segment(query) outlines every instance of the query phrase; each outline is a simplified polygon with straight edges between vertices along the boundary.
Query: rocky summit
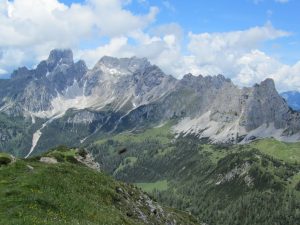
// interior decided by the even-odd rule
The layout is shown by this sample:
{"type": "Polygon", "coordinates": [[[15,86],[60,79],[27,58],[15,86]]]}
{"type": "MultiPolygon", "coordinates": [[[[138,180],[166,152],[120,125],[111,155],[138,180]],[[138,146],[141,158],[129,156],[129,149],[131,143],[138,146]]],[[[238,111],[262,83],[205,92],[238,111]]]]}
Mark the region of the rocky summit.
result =
{"type": "Polygon", "coordinates": [[[94,138],[109,133],[118,133],[126,131],[134,131],[143,128],[159,126],[171,120],[175,122],[171,128],[172,132],[178,135],[185,135],[192,134],[200,138],[207,138],[214,143],[246,143],[258,138],[273,137],[277,139],[291,142],[300,141],[300,113],[293,111],[282,97],[277,93],[273,80],[268,79],[252,87],[240,88],[222,75],[205,77],[188,74],[179,80],[170,75],[166,75],[160,68],[151,64],[146,58],[115,58],[106,56],[100,59],[92,69],[88,69],[84,61],[74,62],[72,50],[56,50],[52,51],[47,59],[39,63],[35,69],[30,69],[23,67],[14,71],[9,80],[0,80],[0,127],[1,147],[12,153],[22,156],[29,156],[35,149],[42,151],[59,143],[64,144],[80,145],[88,142],[94,138]]]}

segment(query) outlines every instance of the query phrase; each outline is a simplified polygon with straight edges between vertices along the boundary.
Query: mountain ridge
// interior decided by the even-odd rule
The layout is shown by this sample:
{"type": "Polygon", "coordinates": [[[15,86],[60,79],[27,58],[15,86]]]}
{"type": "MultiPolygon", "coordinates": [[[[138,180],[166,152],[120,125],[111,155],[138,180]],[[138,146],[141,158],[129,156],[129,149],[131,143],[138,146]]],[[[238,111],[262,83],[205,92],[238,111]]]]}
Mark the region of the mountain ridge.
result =
{"type": "MultiPolygon", "coordinates": [[[[48,59],[43,61],[34,69],[30,70],[24,67],[13,72],[11,80],[0,81],[0,113],[7,115],[8,119],[19,117],[27,121],[32,136],[31,140],[20,138],[4,128],[5,142],[2,147],[11,148],[11,142],[26,142],[27,153],[39,145],[40,138],[49,144],[46,148],[53,147],[55,132],[65,132],[72,142],[78,145],[82,144],[92,137],[112,133],[137,130],[143,127],[153,127],[171,120],[177,120],[172,130],[179,135],[193,134],[201,138],[208,138],[215,143],[222,142],[245,143],[258,138],[274,137],[279,140],[294,142],[300,140],[300,114],[291,110],[284,99],[277,93],[273,79],[267,79],[251,87],[240,88],[222,75],[212,76],[194,76],[188,73],[179,80],[166,74],[158,67],[152,64],[145,58],[117,58],[106,56],[102,57],[92,69],[88,69],[83,60],[74,63],[72,50],[51,50],[48,59]],[[65,127],[74,127],[66,131],[65,127]]],[[[66,140],[62,140],[65,145],[66,140]]]]}

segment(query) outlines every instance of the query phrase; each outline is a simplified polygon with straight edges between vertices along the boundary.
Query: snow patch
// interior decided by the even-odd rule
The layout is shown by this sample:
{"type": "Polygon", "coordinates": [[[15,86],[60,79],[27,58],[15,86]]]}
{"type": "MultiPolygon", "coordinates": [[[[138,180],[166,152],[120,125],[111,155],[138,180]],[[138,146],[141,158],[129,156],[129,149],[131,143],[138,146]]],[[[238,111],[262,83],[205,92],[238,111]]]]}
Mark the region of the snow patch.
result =
{"type": "Polygon", "coordinates": [[[81,88],[75,79],[73,85],[66,88],[62,94],[58,93],[56,98],[51,101],[51,109],[46,111],[30,112],[33,116],[41,118],[48,118],[57,117],[55,118],[61,117],[65,114],[67,110],[72,109],[77,109],[79,110],[89,108],[100,109],[106,105],[106,104],[111,103],[114,99],[114,97],[104,96],[93,95],[89,96],[84,96],[84,90],[85,86],[81,88]]]}
{"type": "Polygon", "coordinates": [[[80,140],[80,142],[81,144],[85,142],[89,136],[87,137],[83,138],[85,139],[80,140]]]}
{"type": "Polygon", "coordinates": [[[58,118],[57,116],[51,118],[43,124],[41,128],[36,131],[33,135],[32,140],[32,144],[31,149],[30,149],[28,154],[24,157],[27,158],[31,155],[38,143],[38,141],[39,141],[42,134],[42,130],[49,124],[54,120],[58,118]]]}
{"type": "Polygon", "coordinates": [[[31,114],[30,117],[31,115],[32,124],[35,124],[36,123],[35,116],[31,114]]]}
{"type": "Polygon", "coordinates": [[[103,72],[101,78],[102,81],[107,80],[116,82],[120,77],[125,76],[129,74],[128,70],[119,68],[110,68],[105,65],[101,64],[103,65],[100,65],[100,70],[103,72]]]}
{"type": "Polygon", "coordinates": [[[47,122],[43,124],[41,128],[36,131],[33,135],[32,140],[32,144],[31,149],[30,149],[28,154],[24,157],[27,158],[31,155],[35,148],[38,143],[39,140],[42,134],[42,132],[41,132],[43,128],[47,125],[47,122]]]}

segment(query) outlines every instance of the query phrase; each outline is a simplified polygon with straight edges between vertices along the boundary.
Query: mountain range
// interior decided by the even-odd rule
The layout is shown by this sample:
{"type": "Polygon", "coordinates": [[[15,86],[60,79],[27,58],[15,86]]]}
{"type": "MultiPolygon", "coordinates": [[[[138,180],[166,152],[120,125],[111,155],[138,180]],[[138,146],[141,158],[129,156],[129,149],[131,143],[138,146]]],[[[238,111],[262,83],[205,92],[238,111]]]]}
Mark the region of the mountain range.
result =
{"type": "Polygon", "coordinates": [[[1,206],[6,215],[0,215],[5,224],[40,222],[78,224],[90,223],[119,224],[121,220],[126,224],[187,224],[232,225],[264,225],[273,224],[296,225],[300,215],[300,113],[291,107],[289,98],[279,95],[271,78],[251,87],[240,88],[222,75],[206,76],[187,74],[180,80],[168,75],[144,58],[115,58],[106,56],[100,59],[93,68],[89,69],[83,60],[74,63],[72,50],[52,50],[47,60],[41,62],[33,69],[22,67],[13,72],[10,79],[0,80],[0,172],[3,178],[0,182],[0,194],[4,200],[1,206]],[[83,148],[87,150],[84,155],[95,159],[94,165],[100,165],[101,172],[89,170],[81,157],[83,148]],[[107,177],[103,171],[119,181],[107,177]],[[154,204],[157,210],[151,209],[154,204]]]}
{"type": "Polygon", "coordinates": [[[84,61],[74,62],[72,50],[52,50],[47,60],[40,62],[34,70],[22,67],[13,72],[10,79],[0,80],[0,122],[1,129],[0,136],[1,142],[0,147],[19,156],[29,156],[34,150],[43,151],[57,144],[80,145],[107,134],[138,130],[142,128],[159,126],[171,120],[177,120],[171,130],[178,135],[192,134],[202,138],[209,138],[212,143],[245,143],[258,138],[273,137],[277,139],[292,142],[300,140],[300,113],[293,111],[276,90],[273,80],[267,79],[262,82],[251,87],[240,88],[222,75],[205,77],[186,74],[179,80],[170,75],[166,75],[160,68],[151,64],[146,58],[115,58],[106,56],[100,59],[92,69],[88,69],[84,61]]]}

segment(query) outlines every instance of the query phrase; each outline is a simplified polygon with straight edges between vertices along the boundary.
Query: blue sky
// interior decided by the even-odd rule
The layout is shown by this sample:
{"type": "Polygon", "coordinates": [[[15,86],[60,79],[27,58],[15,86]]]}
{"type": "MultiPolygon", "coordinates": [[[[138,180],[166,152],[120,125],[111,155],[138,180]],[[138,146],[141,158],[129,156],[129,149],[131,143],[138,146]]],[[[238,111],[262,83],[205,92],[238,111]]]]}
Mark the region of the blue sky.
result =
{"type": "Polygon", "coordinates": [[[5,77],[15,68],[22,65],[33,67],[42,59],[46,58],[49,51],[53,48],[73,48],[75,59],[84,59],[91,68],[103,55],[110,55],[118,57],[130,57],[135,55],[139,57],[146,57],[153,63],[157,64],[167,73],[179,78],[186,73],[209,75],[221,73],[230,78],[239,86],[250,86],[268,77],[273,78],[279,90],[300,90],[300,13],[300,1],[296,0],[188,0],[184,1],[166,0],[55,0],[0,0],[0,27],[0,74],[5,77]]]}
{"type": "MultiPolygon", "coordinates": [[[[232,1],[222,0],[200,1],[194,0],[186,4],[185,1],[169,1],[174,7],[175,11],[171,12],[166,9],[165,8],[166,14],[161,14],[161,20],[167,21],[174,20],[176,21],[184,27],[186,31],[192,31],[197,33],[208,32],[226,32],[234,30],[242,30],[251,27],[264,25],[267,21],[271,21],[274,27],[293,32],[293,36],[266,43],[263,47],[269,53],[280,56],[282,60],[288,63],[294,63],[299,60],[300,40],[300,25],[299,27],[300,16],[299,12],[300,8],[300,1],[295,0],[285,4],[279,3],[271,0],[267,0],[255,3],[251,0],[230,0],[232,1]]],[[[153,1],[158,2],[162,1],[153,1]]]]}
{"type": "MultiPolygon", "coordinates": [[[[183,28],[184,32],[204,33],[205,32],[227,32],[235,30],[242,30],[256,26],[263,26],[267,21],[271,21],[274,27],[282,29],[291,32],[292,36],[265,43],[262,47],[265,51],[277,57],[287,63],[294,63],[298,61],[300,57],[300,28],[299,24],[300,18],[300,1],[296,0],[291,0],[287,2],[283,2],[272,0],[212,0],[208,1],[202,0],[190,0],[186,1],[170,0],[166,1],[158,0],[132,0],[131,4],[127,4],[126,8],[138,14],[147,12],[149,6],[158,6],[160,11],[153,25],[166,24],[176,22],[183,28]]],[[[85,3],[81,0],[62,0],[63,3],[70,5],[74,3],[85,3]]]]}

